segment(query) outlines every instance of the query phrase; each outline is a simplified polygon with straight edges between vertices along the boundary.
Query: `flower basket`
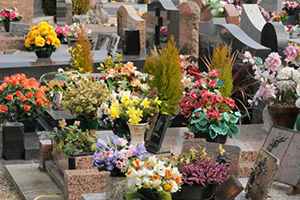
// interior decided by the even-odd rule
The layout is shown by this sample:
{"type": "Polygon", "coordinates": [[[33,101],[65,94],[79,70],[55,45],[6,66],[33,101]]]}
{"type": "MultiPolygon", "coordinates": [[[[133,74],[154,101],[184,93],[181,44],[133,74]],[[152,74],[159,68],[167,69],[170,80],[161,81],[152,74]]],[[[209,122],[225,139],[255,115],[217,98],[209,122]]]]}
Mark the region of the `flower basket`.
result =
{"type": "Polygon", "coordinates": [[[172,194],[172,199],[175,200],[208,200],[213,199],[213,191],[214,187],[211,185],[207,186],[209,187],[197,186],[190,186],[185,184],[181,186],[181,191],[172,194]]]}
{"type": "Polygon", "coordinates": [[[286,107],[272,106],[268,106],[268,110],[271,120],[275,126],[276,125],[277,125],[292,129],[294,128],[295,123],[297,116],[299,112],[299,108],[295,107],[286,107]]]}

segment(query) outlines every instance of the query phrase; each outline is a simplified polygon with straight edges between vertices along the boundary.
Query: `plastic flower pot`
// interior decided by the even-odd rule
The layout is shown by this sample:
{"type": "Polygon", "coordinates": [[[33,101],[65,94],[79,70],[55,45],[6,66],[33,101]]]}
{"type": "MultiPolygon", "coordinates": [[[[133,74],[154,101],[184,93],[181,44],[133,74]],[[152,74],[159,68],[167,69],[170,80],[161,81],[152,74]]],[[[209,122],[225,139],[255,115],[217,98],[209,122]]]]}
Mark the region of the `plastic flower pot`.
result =
{"type": "Polygon", "coordinates": [[[207,186],[209,187],[197,186],[190,186],[185,184],[181,186],[181,191],[172,194],[172,199],[175,200],[209,200],[213,198],[213,191],[214,187],[211,185],[207,186]]]}
{"type": "Polygon", "coordinates": [[[207,143],[208,142],[216,143],[225,144],[227,139],[227,135],[217,135],[213,140],[209,134],[207,134],[206,139],[207,143]]]}
{"type": "Polygon", "coordinates": [[[36,54],[38,58],[50,58],[52,54],[53,51],[48,49],[47,50],[43,50],[35,51],[36,54]]]}

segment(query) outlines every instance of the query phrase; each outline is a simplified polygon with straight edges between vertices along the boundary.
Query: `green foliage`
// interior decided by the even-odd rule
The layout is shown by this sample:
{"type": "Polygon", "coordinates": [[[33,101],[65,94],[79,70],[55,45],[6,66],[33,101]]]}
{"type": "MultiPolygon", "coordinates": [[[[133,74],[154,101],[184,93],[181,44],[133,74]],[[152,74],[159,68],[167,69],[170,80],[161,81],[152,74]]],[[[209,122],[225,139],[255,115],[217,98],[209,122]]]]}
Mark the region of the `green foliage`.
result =
{"type": "Polygon", "coordinates": [[[113,57],[111,56],[107,57],[109,58],[104,59],[104,63],[100,63],[100,67],[96,68],[99,70],[104,73],[106,73],[110,70],[115,70],[116,72],[118,68],[120,68],[124,67],[124,63],[121,62],[122,55],[120,54],[118,54],[114,57],[117,59],[118,63],[115,64],[114,60],[113,62],[113,57]]]}
{"type": "Polygon", "coordinates": [[[126,197],[128,199],[136,199],[138,198],[142,200],[172,200],[171,194],[163,190],[162,191],[152,190],[149,188],[141,188],[136,191],[138,192],[127,192],[126,197]]]}
{"type": "Polygon", "coordinates": [[[177,115],[178,113],[179,104],[178,104],[181,99],[183,90],[183,86],[181,82],[181,66],[178,57],[178,50],[174,41],[173,35],[170,40],[167,44],[166,48],[162,49],[159,53],[156,53],[151,57],[146,58],[144,69],[144,73],[147,73],[154,76],[154,80],[149,80],[149,84],[151,88],[158,88],[158,96],[160,100],[162,100],[161,112],[168,115],[173,116],[177,115]]]}
{"type": "Polygon", "coordinates": [[[90,0],[72,0],[73,11],[74,15],[86,14],[89,11],[90,7],[90,0]]]}
{"type": "Polygon", "coordinates": [[[92,152],[95,147],[95,145],[97,141],[97,137],[98,137],[95,131],[93,130],[84,132],[79,128],[80,122],[76,120],[72,126],[67,126],[66,122],[63,120],[59,122],[60,130],[56,127],[53,128],[53,131],[47,133],[47,136],[51,139],[52,139],[57,143],[57,147],[53,149],[53,154],[56,150],[57,151],[66,155],[79,154],[83,153],[92,152]]]}
{"type": "Polygon", "coordinates": [[[83,30],[82,32],[79,36],[78,40],[76,42],[76,46],[75,48],[71,47],[69,49],[69,53],[71,54],[71,58],[73,62],[71,64],[72,69],[66,68],[69,70],[75,70],[81,73],[92,73],[93,71],[93,67],[94,63],[93,62],[93,58],[91,52],[91,47],[89,39],[84,35],[83,30]]]}
{"type": "Polygon", "coordinates": [[[42,7],[45,15],[51,16],[56,15],[56,10],[57,12],[56,5],[56,1],[54,0],[43,0],[42,7]]]}
{"type": "Polygon", "coordinates": [[[232,73],[233,65],[235,61],[236,55],[235,53],[231,54],[229,50],[227,45],[221,45],[223,46],[219,46],[214,50],[213,54],[212,59],[208,67],[210,71],[211,70],[216,69],[220,69],[219,79],[223,81],[224,87],[220,89],[223,98],[230,97],[233,87],[233,82],[232,73]]]}
{"type": "Polygon", "coordinates": [[[97,108],[99,108],[103,102],[106,102],[109,98],[110,92],[105,83],[98,81],[94,81],[83,78],[78,84],[74,83],[68,86],[65,93],[63,97],[62,104],[64,109],[68,110],[73,114],[82,116],[84,118],[91,119],[96,117],[97,108]]]}

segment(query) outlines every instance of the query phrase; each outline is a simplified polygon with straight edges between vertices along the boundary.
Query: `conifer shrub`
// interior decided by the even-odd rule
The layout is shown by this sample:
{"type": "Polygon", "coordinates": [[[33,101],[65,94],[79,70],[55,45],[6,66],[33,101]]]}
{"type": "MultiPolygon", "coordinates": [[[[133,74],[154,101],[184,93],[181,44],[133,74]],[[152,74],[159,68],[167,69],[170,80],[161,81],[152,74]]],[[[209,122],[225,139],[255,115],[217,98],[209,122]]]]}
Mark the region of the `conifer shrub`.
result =
{"type": "Polygon", "coordinates": [[[78,15],[82,14],[84,15],[89,11],[90,7],[90,0],[72,0],[72,4],[73,8],[72,8],[74,15],[78,15]]]}

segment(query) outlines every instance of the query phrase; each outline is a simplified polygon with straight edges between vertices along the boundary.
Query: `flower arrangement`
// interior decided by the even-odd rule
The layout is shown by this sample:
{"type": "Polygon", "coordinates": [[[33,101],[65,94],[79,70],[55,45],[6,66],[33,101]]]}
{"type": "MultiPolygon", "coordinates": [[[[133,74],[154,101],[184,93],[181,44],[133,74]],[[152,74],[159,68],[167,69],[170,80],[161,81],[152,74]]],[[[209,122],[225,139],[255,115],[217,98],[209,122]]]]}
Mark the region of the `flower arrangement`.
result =
{"type": "Polygon", "coordinates": [[[39,82],[37,82],[35,78],[28,78],[23,74],[16,74],[9,77],[5,77],[2,84],[0,86],[0,121],[1,123],[7,120],[15,121],[24,120],[29,120],[31,121],[42,115],[47,108],[51,103],[47,97],[48,88],[44,86],[40,86],[39,82]]]}
{"type": "Polygon", "coordinates": [[[214,94],[209,93],[206,89],[201,92],[201,99],[199,102],[199,107],[194,111],[189,120],[190,120],[189,130],[193,133],[202,132],[208,132],[212,140],[219,135],[229,135],[230,138],[233,138],[233,135],[239,134],[239,128],[237,125],[238,120],[241,115],[239,112],[233,112],[232,110],[235,106],[235,102],[232,98],[227,98],[223,99],[220,95],[214,94]]]}
{"type": "Polygon", "coordinates": [[[30,31],[27,35],[27,37],[25,41],[25,46],[31,50],[38,51],[50,50],[55,51],[57,47],[59,47],[61,43],[57,36],[56,32],[54,30],[53,26],[50,25],[46,22],[40,22],[37,26],[33,26],[30,31]]]}
{"type": "Polygon", "coordinates": [[[97,119],[97,110],[101,105],[102,103],[107,101],[109,97],[110,92],[105,83],[101,81],[96,81],[90,80],[83,76],[80,80],[72,84],[68,85],[66,92],[63,97],[62,104],[64,108],[69,111],[73,114],[78,115],[86,119],[97,119]]]}
{"type": "Polygon", "coordinates": [[[224,9],[227,3],[226,1],[220,0],[205,0],[204,2],[203,0],[203,5],[209,5],[209,9],[211,9],[211,13],[213,16],[214,17],[223,17],[224,9]]]}
{"type": "Polygon", "coordinates": [[[287,20],[288,16],[287,10],[286,12],[285,10],[283,11],[277,15],[275,13],[272,18],[274,20],[272,21],[278,22],[282,22],[280,23],[285,24],[287,20]]]}
{"type": "Polygon", "coordinates": [[[287,30],[287,35],[291,38],[295,38],[299,37],[299,34],[300,30],[298,25],[292,26],[294,25],[286,25],[285,28],[286,32],[287,30]]]}
{"type": "Polygon", "coordinates": [[[58,38],[59,38],[61,43],[67,43],[67,36],[69,28],[66,24],[65,26],[57,27],[55,30],[56,33],[58,38]]]}
{"type": "Polygon", "coordinates": [[[165,162],[157,160],[156,156],[152,156],[147,159],[148,160],[142,161],[139,159],[132,161],[129,169],[126,174],[127,184],[129,190],[126,196],[127,199],[134,199],[138,198],[142,200],[150,199],[163,200],[172,200],[171,193],[174,193],[178,191],[182,182],[181,179],[181,175],[179,172],[177,167],[167,166],[165,162]]]}
{"type": "Polygon", "coordinates": [[[300,59],[299,55],[300,51],[300,47],[296,44],[294,44],[292,43],[287,46],[283,52],[286,57],[284,60],[287,64],[295,65],[299,67],[300,65],[300,59]]]}
{"type": "MultiPolygon", "coordinates": [[[[270,105],[274,105],[286,107],[300,107],[300,97],[299,99],[300,91],[300,72],[292,67],[282,65],[281,58],[277,53],[270,53],[268,57],[266,58],[264,63],[259,57],[254,57],[247,51],[247,56],[243,62],[248,62],[252,59],[254,73],[254,77],[260,85],[258,90],[255,94],[252,100],[248,100],[250,104],[257,104],[259,100],[265,102],[270,105]]],[[[294,45],[291,45],[285,49],[285,53],[287,56],[286,61],[293,61],[299,51],[294,45]]]]}
{"type": "Polygon", "coordinates": [[[110,171],[112,175],[123,175],[126,173],[131,162],[137,158],[143,160],[150,155],[146,150],[143,144],[140,143],[136,145],[129,145],[127,140],[123,138],[119,138],[118,136],[114,135],[106,141],[99,139],[97,143],[97,147],[93,157],[94,157],[93,166],[98,167],[99,171],[105,170],[110,171]]]}
{"type": "Polygon", "coordinates": [[[54,140],[57,144],[57,145],[53,150],[53,154],[56,150],[57,151],[64,154],[69,156],[70,155],[77,154],[88,153],[92,152],[94,150],[95,146],[94,146],[97,140],[98,136],[94,130],[84,132],[79,128],[80,124],[80,122],[79,121],[75,121],[73,125],[67,126],[66,120],[62,119],[64,120],[59,121],[59,129],[56,127],[53,128],[53,131],[46,133],[49,138],[54,140]]]}
{"type": "Polygon", "coordinates": [[[282,10],[287,12],[289,15],[293,15],[295,10],[298,8],[299,8],[299,4],[295,1],[285,1],[283,2],[282,3],[282,7],[281,5],[282,10]]]}
{"type": "Polygon", "coordinates": [[[10,9],[5,8],[0,10],[0,21],[9,21],[16,22],[20,21],[23,17],[23,15],[21,15],[19,11],[16,7],[13,7],[10,9]]]}
{"type": "Polygon", "coordinates": [[[166,43],[168,39],[167,34],[168,36],[168,30],[166,26],[164,26],[160,28],[160,42],[165,43],[166,43]]]}
{"type": "Polygon", "coordinates": [[[67,27],[66,28],[67,32],[68,30],[67,37],[70,38],[76,38],[74,39],[78,38],[81,32],[84,32],[85,37],[90,37],[91,35],[91,29],[86,28],[85,25],[86,24],[80,23],[73,23],[73,24],[67,27]]]}

